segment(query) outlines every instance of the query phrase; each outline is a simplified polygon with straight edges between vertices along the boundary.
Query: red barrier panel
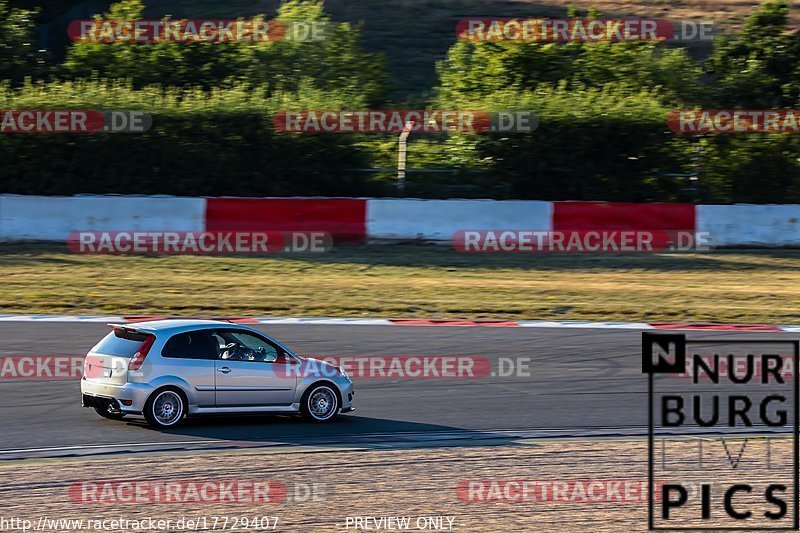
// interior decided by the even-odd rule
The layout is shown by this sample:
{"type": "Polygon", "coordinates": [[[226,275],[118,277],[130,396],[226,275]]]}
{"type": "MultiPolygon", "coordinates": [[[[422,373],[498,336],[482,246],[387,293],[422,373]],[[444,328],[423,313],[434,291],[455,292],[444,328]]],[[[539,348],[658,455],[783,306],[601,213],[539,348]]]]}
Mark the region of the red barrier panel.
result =
{"type": "Polygon", "coordinates": [[[366,200],[358,199],[265,198],[208,198],[206,206],[206,230],[211,231],[223,230],[268,231],[326,232],[331,235],[336,243],[351,243],[364,241],[366,237],[366,200]]]}
{"type": "Polygon", "coordinates": [[[695,206],[690,204],[653,203],[647,204],[606,202],[553,202],[553,231],[574,230],[671,230],[694,231],[696,226],[695,206]]]}

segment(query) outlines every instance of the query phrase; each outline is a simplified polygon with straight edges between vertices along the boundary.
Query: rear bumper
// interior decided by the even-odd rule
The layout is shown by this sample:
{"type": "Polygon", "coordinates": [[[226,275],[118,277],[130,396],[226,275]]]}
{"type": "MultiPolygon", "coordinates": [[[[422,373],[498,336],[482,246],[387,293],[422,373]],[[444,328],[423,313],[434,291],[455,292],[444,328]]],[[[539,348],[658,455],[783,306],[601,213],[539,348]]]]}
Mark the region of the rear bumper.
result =
{"type": "Polygon", "coordinates": [[[123,405],[118,400],[108,397],[104,397],[82,394],[81,406],[87,408],[99,408],[107,411],[110,406],[113,411],[121,411],[120,407],[123,405]]]}
{"type": "Polygon", "coordinates": [[[120,386],[94,382],[90,380],[81,379],[82,406],[87,407],[106,406],[110,402],[116,404],[121,412],[129,414],[141,414],[148,398],[154,389],[149,385],[138,383],[127,383],[120,386]]]}

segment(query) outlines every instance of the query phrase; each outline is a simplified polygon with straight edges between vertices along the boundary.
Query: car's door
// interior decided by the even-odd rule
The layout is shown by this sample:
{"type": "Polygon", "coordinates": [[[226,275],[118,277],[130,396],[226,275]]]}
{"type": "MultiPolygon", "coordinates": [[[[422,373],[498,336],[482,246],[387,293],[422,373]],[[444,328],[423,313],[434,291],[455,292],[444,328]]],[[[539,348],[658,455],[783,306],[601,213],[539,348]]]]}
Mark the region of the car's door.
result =
{"type": "Polygon", "coordinates": [[[215,393],[215,361],[218,355],[216,346],[208,330],[196,330],[177,334],[169,338],[162,349],[161,355],[160,372],[164,375],[178,376],[187,382],[192,387],[190,403],[196,403],[198,407],[212,407],[216,404],[215,393]]]}
{"type": "Polygon", "coordinates": [[[293,402],[297,379],[286,353],[281,347],[266,338],[248,331],[233,329],[216,329],[212,335],[219,348],[219,355],[215,363],[216,387],[216,407],[279,406],[288,406],[293,402]]]}

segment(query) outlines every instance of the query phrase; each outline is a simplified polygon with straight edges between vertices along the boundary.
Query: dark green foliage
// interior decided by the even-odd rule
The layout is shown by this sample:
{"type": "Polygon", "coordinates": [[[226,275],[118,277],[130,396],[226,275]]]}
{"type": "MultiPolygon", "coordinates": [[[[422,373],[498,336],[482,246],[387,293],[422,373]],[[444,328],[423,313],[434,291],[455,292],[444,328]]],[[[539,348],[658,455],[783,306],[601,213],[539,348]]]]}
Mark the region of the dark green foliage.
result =
{"type": "MultiPolygon", "coordinates": [[[[800,33],[787,29],[788,2],[769,0],[755,11],[739,34],[716,40],[712,54],[704,63],[691,58],[686,50],[657,43],[454,43],[446,59],[438,65],[439,82],[429,103],[432,109],[529,110],[541,117],[536,133],[432,135],[412,134],[409,146],[409,168],[446,169],[453,173],[409,174],[408,193],[424,196],[482,196],[580,200],[747,202],[800,202],[800,135],[677,135],[667,129],[667,116],[674,109],[771,109],[800,107],[800,33]],[[699,168],[699,180],[689,179],[699,168]]],[[[184,43],[138,44],[72,44],[62,65],[49,73],[55,81],[34,83],[24,78],[40,79],[48,73],[33,43],[33,12],[9,8],[6,0],[0,0],[0,95],[0,109],[141,109],[153,114],[154,128],[144,135],[0,135],[0,192],[33,194],[114,193],[162,193],[188,195],[391,195],[392,173],[354,172],[365,167],[392,168],[396,157],[396,135],[370,136],[279,134],[270,123],[274,112],[286,109],[349,109],[405,107],[385,101],[389,89],[383,59],[360,46],[361,27],[347,24],[331,24],[324,41],[232,44],[184,43]]],[[[321,0],[287,0],[278,11],[278,20],[331,22],[321,0]]],[[[124,0],[111,6],[107,19],[138,19],[144,7],[141,0],[124,0]]]]}
{"type": "Polygon", "coordinates": [[[26,76],[36,76],[41,74],[45,67],[46,55],[37,50],[34,40],[34,21],[35,11],[11,8],[6,0],[0,0],[0,80],[20,81],[26,76]]]}
{"type": "MultiPolygon", "coordinates": [[[[0,94],[0,108],[121,109],[144,109],[153,116],[154,127],[145,134],[0,134],[0,161],[4,162],[0,178],[0,190],[6,193],[38,194],[109,193],[158,193],[188,195],[357,195],[371,189],[364,176],[347,173],[347,169],[366,165],[367,155],[345,137],[324,135],[295,135],[275,132],[272,125],[272,112],[286,106],[286,95],[280,93],[267,100],[243,87],[211,92],[153,88],[135,90],[123,83],[81,82],[25,86],[21,92],[7,89],[0,94]]],[[[320,106],[319,95],[310,90],[290,95],[295,105],[320,106]]],[[[347,106],[345,101],[326,100],[326,105],[347,106]]]]}

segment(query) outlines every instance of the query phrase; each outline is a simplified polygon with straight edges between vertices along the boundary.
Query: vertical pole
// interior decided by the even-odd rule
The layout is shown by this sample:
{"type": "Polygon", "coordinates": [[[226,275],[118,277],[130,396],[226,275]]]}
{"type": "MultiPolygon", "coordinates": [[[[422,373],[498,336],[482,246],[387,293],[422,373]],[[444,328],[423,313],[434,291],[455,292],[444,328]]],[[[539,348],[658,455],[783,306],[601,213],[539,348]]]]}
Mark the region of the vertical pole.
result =
{"type": "Polygon", "coordinates": [[[398,159],[397,168],[398,172],[397,176],[398,182],[398,191],[401,196],[405,194],[406,176],[407,144],[407,139],[415,123],[414,121],[406,122],[400,135],[398,143],[398,159]]]}
{"type": "Polygon", "coordinates": [[[702,148],[701,146],[703,137],[697,134],[694,152],[694,170],[692,178],[694,189],[695,203],[699,203],[702,199],[700,196],[701,192],[700,188],[701,184],[700,180],[700,176],[702,169],[702,148]]]}

